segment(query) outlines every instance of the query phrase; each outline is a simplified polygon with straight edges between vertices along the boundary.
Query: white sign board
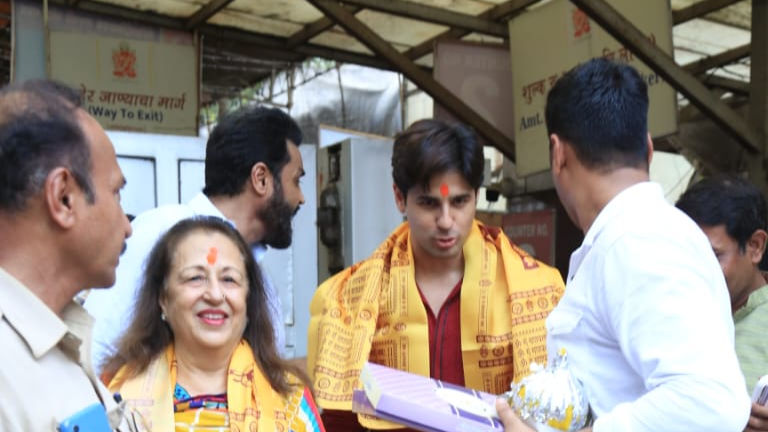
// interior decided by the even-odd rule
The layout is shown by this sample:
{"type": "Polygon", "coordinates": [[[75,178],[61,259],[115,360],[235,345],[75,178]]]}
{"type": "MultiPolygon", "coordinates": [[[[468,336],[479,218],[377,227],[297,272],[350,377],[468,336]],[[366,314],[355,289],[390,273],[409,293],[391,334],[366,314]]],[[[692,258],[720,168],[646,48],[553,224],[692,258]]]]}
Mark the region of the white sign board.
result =
{"type": "MultiPolygon", "coordinates": [[[[483,44],[460,41],[441,41],[436,44],[434,56],[434,78],[451,91],[477,113],[489,122],[510,139],[514,138],[514,124],[509,121],[512,114],[512,83],[509,79],[510,56],[508,47],[500,44],[483,44]]],[[[457,121],[446,108],[436,103],[434,107],[434,117],[453,122],[457,121]]]]}
{"type": "Polygon", "coordinates": [[[86,33],[51,31],[50,36],[50,76],[80,90],[82,94],[84,107],[105,129],[160,133],[176,135],[197,136],[198,94],[198,60],[196,46],[188,44],[177,44],[108,37],[86,33]]]}
{"type": "MultiPolygon", "coordinates": [[[[517,17],[509,22],[509,33],[512,73],[517,176],[525,176],[549,169],[549,148],[544,115],[547,94],[559,77],[576,65],[592,58],[603,57],[628,64],[636,68],[647,82],[649,94],[649,129],[654,138],[674,133],[677,127],[676,91],[660,77],[568,0],[554,0],[549,3],[517,17]]],[[[657,46],[670,55],[672,51],[672,21],[669,0],[609,0],[610,5],[635,25],[657,46]]]]}

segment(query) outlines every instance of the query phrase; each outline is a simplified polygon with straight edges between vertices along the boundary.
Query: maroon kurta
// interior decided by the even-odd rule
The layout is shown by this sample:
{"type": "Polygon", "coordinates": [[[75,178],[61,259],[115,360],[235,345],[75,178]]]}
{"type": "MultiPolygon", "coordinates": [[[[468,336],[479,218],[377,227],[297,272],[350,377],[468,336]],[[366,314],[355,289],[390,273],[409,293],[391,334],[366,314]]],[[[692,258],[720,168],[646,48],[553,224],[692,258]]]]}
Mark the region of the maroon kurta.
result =
{"type": "MultiPolygon", "coordinates": [[[[461,350],[460,309],[460,296],[462,280],[460,280],[447,297],[436,317],[425,300],[420,288],[419,291],[422,301],[427,312],[429,337],[430,377],[453,384],[464,386],[464,375],[461,350]]],[[[357,422],[357,414],[349,411],[335,410],[323,410],[322,419],[327,432],[362,432],[366,429],[357,422]]],[[[399,431],[413,431],[408,429],[399,431]]]]}

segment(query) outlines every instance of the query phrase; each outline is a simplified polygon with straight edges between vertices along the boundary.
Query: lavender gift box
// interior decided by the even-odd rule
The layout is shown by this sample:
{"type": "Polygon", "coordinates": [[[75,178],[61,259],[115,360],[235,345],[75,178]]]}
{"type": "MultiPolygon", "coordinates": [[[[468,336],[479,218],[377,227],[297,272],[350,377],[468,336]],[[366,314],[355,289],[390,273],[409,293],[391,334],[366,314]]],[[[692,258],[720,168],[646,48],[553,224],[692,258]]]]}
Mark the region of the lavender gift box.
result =
{"type": "Polygon", "coordinates": [[[490,394],[462,387],[372,363],[366,363],[360,375],[364,390],[356,390],[353,396],[353,411],[372,415],[426,432],[503,432],[503,427],[497,417],[494,405],[497,397],[490,394]]]}

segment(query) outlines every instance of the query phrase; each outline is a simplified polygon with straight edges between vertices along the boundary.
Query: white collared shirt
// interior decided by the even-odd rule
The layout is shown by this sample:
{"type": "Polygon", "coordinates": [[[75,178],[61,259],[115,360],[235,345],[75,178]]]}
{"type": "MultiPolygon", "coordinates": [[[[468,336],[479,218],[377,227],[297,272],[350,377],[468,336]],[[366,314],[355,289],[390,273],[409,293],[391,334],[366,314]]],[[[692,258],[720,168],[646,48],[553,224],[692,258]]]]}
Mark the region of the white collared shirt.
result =
{"type": "MultiPolygon", "coordinates": [[[[142,213],[132,222],[133,234],[127,241],[126,252],[121,256],[116,275],[116,284],[110,289],[92,289],[86,298],[84,306],[95,319],[93,335],[92,359],[95,366],[99,371],[102,360],[114,353],[116,340],[128,326],[133,308],[145,269],[145,262],[155,244],[164,233],[179,221],[196,216],[214,216],[227,220],[224,216],[203,193],[199,193],[185,205],[166,205],[142,213]]],[[[285,343],[285,328],[280,298],[275,287],[266,271],[262,268],[262,277],[275,334],[275,342],[279,353],[283,355],[285,343]]],[[[256,260],[260,265],[267,248],[262,245],[253,245],[252,251],[256,260]]]]}
{"type": "Polygon", "coordinates": [[[113,428],[118,426],[122,418],[110,393],[96,378],[89,363],[90,332],[92,319],[82,307],[73,302],[66,306],[60,318],[26,287],[0,267],[0,359],[0,432],[54,431],[59,423],[76,413],[93,404],[103,404],[108,412],[113,428]]]}
{"type": "Polygon", "coordinates": [[[593,431],[741,431],[747,422],[750,404],[734,349],[734,332],[728,293],[722,272],[706,238],[694,222],[667,202],[659,185],[645,181],[626,189],[616,196],[603,208],[586,234],[583,244],[572,255],[565,294],[547,320],[549,358],[560,348],[565,348],[574,374],[583,384],[596,419],[593,431]]]}

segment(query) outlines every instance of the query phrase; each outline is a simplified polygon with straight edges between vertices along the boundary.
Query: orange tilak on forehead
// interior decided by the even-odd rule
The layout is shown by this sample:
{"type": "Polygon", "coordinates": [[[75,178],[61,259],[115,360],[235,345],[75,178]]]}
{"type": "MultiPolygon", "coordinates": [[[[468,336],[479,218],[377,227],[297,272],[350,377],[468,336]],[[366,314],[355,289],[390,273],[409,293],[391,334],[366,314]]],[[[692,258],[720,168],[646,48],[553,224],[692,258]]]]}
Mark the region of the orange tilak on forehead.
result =
{"type": "Polygon", "coordinates": [[[440,193],[442,197],[447,197],[449,194],[449,188],[446,183],[442,183],[440,186],[440,193]]]}
{"type": "Polygon", "coordinates": [[[209,265],[213,265],[216,263],[217,259],[217,254],[218,252],[216,247],[211,247],[207,256],[207,261],[209,265]]]}

